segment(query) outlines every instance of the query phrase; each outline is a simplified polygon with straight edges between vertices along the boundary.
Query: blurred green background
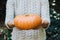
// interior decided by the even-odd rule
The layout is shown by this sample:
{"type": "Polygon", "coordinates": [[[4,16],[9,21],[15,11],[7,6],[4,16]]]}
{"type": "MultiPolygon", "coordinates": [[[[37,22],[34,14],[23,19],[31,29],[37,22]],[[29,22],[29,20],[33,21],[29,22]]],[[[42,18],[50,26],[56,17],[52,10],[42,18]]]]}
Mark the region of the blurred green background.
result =
{"type": "MultiPolygon", "coordinates": [[[[60,0],[49,0],[50,8],[50,15],[51,23],[49,27],[46,31],[47,39],[45,40],[60,40],[60,0]]],[[[5,15],[6,9],[6,1],[8,0],[0,0],[0,40],[5,40],[3,39],[7,40],[11,40],[11,34],[12,30],[7,29],[4,23],[5,19],[5,17],[6,13],[5,15]]]]}

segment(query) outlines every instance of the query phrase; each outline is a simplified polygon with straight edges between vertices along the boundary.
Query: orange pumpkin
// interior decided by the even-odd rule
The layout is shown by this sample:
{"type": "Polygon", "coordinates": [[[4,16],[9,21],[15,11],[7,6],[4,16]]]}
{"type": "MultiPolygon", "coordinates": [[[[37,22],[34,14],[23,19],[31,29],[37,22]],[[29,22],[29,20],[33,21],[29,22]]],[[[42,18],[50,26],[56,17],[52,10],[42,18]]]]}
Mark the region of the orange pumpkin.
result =
{"type": "Polygon", "coordinates": [[[26,30],[39,27],[40,26],[42,22],[41,17],[35,14],[29,14],[25,15],[17,15],[14,19],[14,23],[15,27],[19,29],[26,30]]]}

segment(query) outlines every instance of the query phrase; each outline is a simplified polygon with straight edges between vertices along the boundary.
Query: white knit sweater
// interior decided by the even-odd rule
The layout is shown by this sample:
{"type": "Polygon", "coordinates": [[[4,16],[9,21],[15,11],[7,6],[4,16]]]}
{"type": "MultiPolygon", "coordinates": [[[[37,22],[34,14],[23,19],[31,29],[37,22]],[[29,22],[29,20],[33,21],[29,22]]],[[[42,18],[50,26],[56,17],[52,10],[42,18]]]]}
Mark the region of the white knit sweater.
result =
{"type": "MultiPolygon", "coordinates": [[[[8,28],[10,27],[7,26],[7,22],[10,20],[13,20],[16,15],[22,14],[25,15],[23,14],[28,13],[33,14],[31,13],[36,14],[37,14],[41,16],[42,20],[46,20],[50,23],[49,10],[49,4],[48,0],[7,0],[6,11],[6,16],[5,23],[8,28]]],[[[40,28],[36,30],[31,30],[33,29],[29,30],[18,30],[15,26],[13,29],[12,36],[12,40],[46,40],[46,36],[45,29],[41,28],[40,28]]]]}

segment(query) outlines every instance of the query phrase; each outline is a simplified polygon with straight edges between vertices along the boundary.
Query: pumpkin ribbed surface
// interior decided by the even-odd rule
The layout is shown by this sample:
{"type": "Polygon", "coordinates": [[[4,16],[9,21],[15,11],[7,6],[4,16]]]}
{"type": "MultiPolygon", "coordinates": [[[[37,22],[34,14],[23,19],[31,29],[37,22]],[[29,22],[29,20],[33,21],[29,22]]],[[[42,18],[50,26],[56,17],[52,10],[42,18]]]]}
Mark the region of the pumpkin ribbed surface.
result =
{"type": "Polygon", "coordinates": [[[25,30],[29,29],[36,28],[40,26],[42,22],[41,17],[35,14],[30,14],[26,15],[17,15],[14,19],[14,24],[16,28],[25,30]]]}

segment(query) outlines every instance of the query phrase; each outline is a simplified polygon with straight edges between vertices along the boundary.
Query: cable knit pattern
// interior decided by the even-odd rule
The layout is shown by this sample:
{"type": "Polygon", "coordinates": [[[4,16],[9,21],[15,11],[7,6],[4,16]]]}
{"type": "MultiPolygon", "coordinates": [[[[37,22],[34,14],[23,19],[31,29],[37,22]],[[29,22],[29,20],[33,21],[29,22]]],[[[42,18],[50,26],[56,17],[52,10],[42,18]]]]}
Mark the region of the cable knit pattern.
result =
{"type": "MultiPolygon", "coordinates": [[[[49,10],[49,4],[48,0],[7,0],[6,11],[6,16],[5,23],[8,28],[10,27],[7,26],[7,22],[10,20],[13,20],[16,15],[22,14],[25,15],[23,14],[28,13],[33,14],[31,13],[36,14],[37,14],[41,16],[42,20],[46,20],[50,23],[49,10]]],[[[19,30],[15,27],[13,28],[12,37],[11,36],[12,40],[46,40],[46,36],[45,29],[42,28],[35,30],[30,29],[32,30],[19,30]]]]}
{"type": "Polygon", "coordinates": [[[31,30],[33,29],[29,30],[19,30],[15,28],[12,29],[14,29],[12,33],[12,39],[15,40],[45,40],[46,38],[45,28],[44,30],[43,28],[36,30],[31,30]]]}

